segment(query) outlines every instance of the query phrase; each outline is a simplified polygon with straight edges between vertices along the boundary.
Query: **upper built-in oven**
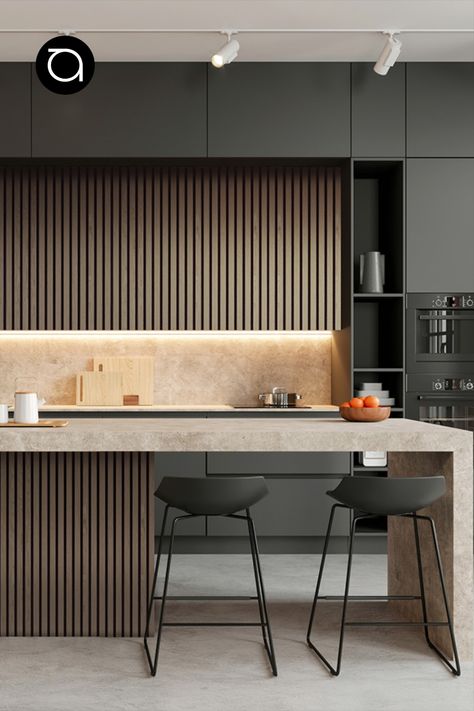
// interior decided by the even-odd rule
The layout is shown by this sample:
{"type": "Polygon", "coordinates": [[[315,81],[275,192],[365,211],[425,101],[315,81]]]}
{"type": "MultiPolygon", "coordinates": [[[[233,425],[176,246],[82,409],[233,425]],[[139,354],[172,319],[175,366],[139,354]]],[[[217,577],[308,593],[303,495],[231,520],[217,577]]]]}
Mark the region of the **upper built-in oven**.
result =
{"type": "Polygon", "coordinates": [[[459,369],[464,370],[467,363],[474,363],[474,295],[468,294],[447,295],[443,294],[409,294],[407,298],[407,369],[408,373],[440,371],[455,375],[459,369]]]}

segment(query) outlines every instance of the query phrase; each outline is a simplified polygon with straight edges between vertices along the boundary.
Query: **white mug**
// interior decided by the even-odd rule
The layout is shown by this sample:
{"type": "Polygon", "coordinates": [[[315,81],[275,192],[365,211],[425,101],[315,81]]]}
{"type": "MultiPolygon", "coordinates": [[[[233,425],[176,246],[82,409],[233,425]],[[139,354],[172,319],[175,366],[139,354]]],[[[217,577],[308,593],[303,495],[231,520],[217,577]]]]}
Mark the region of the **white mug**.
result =
{"type": "Polygon", "coordinates": [[[3,423],[8,423],[9,418],[8,409],[8,404],[0,404],[0,423],[5,424],[3,423]]]}
{"type": "Polygon", "coordinates": [[[15,398],[14,421],[23,424],[36,424],[39,420],[38,405],[44,403],[44,400],[38,401],[38,397],[36,392],[17,391],[15,394],[15,398]]]}

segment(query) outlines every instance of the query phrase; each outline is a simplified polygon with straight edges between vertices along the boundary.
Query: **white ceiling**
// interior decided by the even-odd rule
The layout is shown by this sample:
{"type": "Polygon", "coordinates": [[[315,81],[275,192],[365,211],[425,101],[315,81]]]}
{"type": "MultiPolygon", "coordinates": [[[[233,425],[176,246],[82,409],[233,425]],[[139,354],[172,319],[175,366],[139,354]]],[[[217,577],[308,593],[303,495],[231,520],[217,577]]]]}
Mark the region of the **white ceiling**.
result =
{"type": "Polygon", "coordinates": [[[91,47],[97,61],[206,61],[223,42],[217,31],[228,28],[242,30],[238,38],[241,46],[238,61],[374,61],[384,44],[383,38],[375,32],[326,33],[322,34],[274,33],[245,33],[245,30],[339,29],[348,30],[372,30],[401,29],[403,46],[400,61],[474,61],[474,32],[455,33],[448,30],[474,30],[474,0],[160,0],[0,0],[0,61],[33,61],[41,45],[58,30],[72,30],[91,47]],[[124,32],[86,32],[80,30],[125,30],[146,28],[168,30],[209,30],[209,32],[152,34],[124,32]],[[403,34],[404,29],[420,31],[403,34]],[[13,29],[19,33],[1,33],[13,29]],[[37,33],[24,30],[45,30],[37,33]]]}

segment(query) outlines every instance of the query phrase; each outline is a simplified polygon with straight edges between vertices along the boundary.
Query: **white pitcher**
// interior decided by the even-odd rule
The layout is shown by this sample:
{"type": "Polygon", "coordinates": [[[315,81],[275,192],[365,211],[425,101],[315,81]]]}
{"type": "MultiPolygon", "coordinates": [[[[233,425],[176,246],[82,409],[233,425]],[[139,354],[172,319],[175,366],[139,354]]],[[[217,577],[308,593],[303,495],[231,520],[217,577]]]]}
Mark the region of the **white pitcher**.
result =
{"type": "Polygon", "coordinates": [[[15,391],[14,421],[21,424],[36,424],[39,420],[38,406],[44,404],[44,399],[39,400],[36,392],[22,391],[15,391]]]}

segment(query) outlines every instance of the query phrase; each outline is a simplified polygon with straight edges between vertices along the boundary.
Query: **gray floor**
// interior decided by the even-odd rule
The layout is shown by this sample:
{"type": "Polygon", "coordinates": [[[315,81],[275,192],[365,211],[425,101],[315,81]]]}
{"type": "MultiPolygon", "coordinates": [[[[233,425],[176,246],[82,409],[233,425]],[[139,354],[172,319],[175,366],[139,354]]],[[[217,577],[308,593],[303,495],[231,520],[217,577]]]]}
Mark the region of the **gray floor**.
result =
{"type": "MultiPolygon", "coordinates": [[[[343,669],[340,678],[331,678],[304,644],[305,632],[319,556],[301,555],[281,556],[267,555],[263,562],[279,668],[279,678],[270,675],[257,630],[244,628],[202,629],[193,628],[165,630],[158,676],[154,680],[148,676],[140,640],[133,639],[0,639],[0,711],[86,711],[90,710],[203,711],[337,711],[464,711],[473,708],[472,664],[464,665],[462,678],[452,677],[426,647],[420,632],[408,630],[352,629],[347,632],[343,669]]],[[[175,558],[173,594],[252,594],[252,573],[247,556],[181,556],[175,558]]],[[[183,618],[192,615],[215,620],[233,615],[235,619],[253,619],[252,603],[201,603],[194,603],[173,603],[169,614],[183,618]]],[[[385,593],[385,556],[361,555],[355,558],[353,593],[385,593]]],[[[335,650],[337,611],[332,603],[326,603],[320,640],[329,653],[335,650]]],[[[344,571],[345,556],[331,556],[325,593],[341,593],[344,571]]]]}

